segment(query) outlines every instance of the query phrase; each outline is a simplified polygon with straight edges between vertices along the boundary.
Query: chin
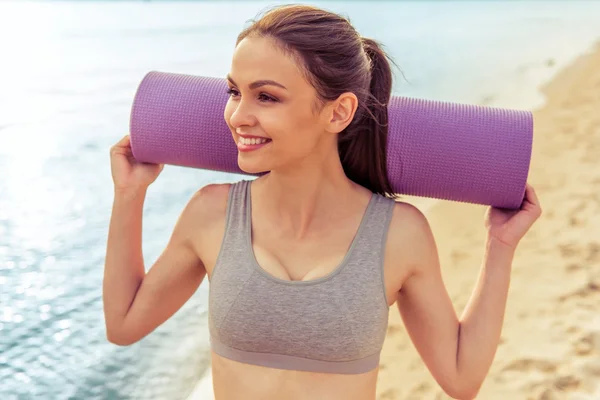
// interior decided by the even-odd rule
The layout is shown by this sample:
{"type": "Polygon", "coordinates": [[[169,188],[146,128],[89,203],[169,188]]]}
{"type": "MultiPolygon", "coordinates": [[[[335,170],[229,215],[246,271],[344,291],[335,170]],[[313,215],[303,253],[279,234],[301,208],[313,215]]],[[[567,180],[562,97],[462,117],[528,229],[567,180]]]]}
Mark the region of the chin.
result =
{"type": "Polygon", "coordinates": [[[242,153],[238,153],[238,165],[241,170],[245,173],[250,174],[260,175],[268,172],[271,170],[271,166],[266,164],[265,160],[261,160],[260,158],[248,157],[242,153]]]}

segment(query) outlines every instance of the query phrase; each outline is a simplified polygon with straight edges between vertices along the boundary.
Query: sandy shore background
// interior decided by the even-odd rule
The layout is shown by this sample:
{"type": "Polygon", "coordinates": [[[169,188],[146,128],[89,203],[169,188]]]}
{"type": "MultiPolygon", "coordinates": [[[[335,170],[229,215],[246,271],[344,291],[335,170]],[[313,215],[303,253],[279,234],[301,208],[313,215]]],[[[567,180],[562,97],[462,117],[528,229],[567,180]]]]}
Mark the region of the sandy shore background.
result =
{"type": "MultiPolygon", "coordinates": [[[[547,99],[545,106],[534,112],[535,128],[532,163],[529,180],[535,187],[545,213],[520,244],[514,259],[511,285],[501,342],[491,369],[478,397],[484,400],[559,400],[600,400],[600,44],[562,71],[542,89],[547,99]]],[[[431,207],[426,201],[428,217],[436,238],[445,281],[459,316],[468,301],[482,262],[485,232],[483,226],[485,207],[451,202],[439,202],[431,207]]],[[[377,392],[377,400],[449,399],[434,381],[413,346],[394,304],[390,309],[389,326],[381,360],[377,392]]],[[[210,374],[196,389],[190,399],[212,399],[210,374]]]]}
{"type": "MultiPolygon", "coordinates": [[[[535,187],[545,213],[520,244],[515,258],[503,333],[494,363],[478,397],[485,400],[506,399],[517,400],[600,399],[600,44],[562,71],[542,89],[547,98],[546,106],[534,112],[535,128],[532,164],[529,180],[535,187]]],[[[468,301],[482,261],[484,236],[483,219],[485,207],[440,201],[427,214],[437,241],[445,281],[459,316],[468,301]]],[[[405,330],[395,304],[390,310],[389,328],[384,346],[378,383],[377,399],[450,399],[438,387],[416,352],[405,330]]]]}

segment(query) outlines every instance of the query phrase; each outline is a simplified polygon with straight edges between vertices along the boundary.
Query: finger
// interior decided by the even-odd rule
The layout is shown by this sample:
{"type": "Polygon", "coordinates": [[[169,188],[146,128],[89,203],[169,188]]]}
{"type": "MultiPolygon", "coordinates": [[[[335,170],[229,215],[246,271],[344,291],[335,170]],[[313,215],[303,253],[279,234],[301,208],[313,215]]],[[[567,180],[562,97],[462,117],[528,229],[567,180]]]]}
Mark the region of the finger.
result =
{"type": "Polygon", "coordinates": [[[128,150],[130,147],[130,139],[129,135],[126,135],[115,144],[111,147],[111,153],[114,152],[121,152],[124,150],[128,150]]]}
{"type": "Polygon", "coordinates": [[[541,215],[542,211],[540,205],[539,200],[535,192],[535,190],[531,185],[527,185],[526,192],[526,198],[523,203],[522,209],[533,213],[537,215],[537,216],[541,215]]]}
{"type": "Polygon", "coordinates": [[[130,144],[130,135],[125,135],[118,143],[117,141],[117,145],[121,146],[125,146],[129,144],[130,144]]]}
{"type": "Polygon", "coordinates": [[[526,197],[528,201],[537,206],[538,204],[539,206],[539,200],[536,193],[535,194],[535,190],[531,185],[527,184],[526,193],[526,197]]]}

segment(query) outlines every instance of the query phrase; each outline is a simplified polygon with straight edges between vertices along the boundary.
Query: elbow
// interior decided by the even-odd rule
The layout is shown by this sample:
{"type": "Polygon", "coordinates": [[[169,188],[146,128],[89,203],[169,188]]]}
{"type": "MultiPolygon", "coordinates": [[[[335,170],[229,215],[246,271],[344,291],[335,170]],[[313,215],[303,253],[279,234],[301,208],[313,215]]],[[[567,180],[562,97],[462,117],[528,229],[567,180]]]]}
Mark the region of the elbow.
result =
{"type": "Polygon", "coordinates": [[[110,329],[106,328],[106,337],[109,342],[116,345],[121,346],[128,346],[133,344],[138,341],[130,336],[126,335],[121,332],[114,329],[110,329]]]}
{"type": "Polygon", "coordinates": [[[475,400],[479,390],[474,390],[476,391],[467,391],[451,392],[447,391],[446,393],[453,398],[457,400],[475,400]]]}
{"type": "Polygon", "coordinates": [[[124,339],[119,337],[111,336],[107,335],[107,338],[109,342],[115,345],[126,347],[135,343],[135,341],[131,340],[124,339]]]}
{"type": "Polygon", "coordinates": [[[461,385],[455,384],[453,385],[449,385],[442,387],[442,388],[446,394],[454,399],[459,400],[474,400],[478,394],[481,388],[481,384],[473,385],[461,385]]]}

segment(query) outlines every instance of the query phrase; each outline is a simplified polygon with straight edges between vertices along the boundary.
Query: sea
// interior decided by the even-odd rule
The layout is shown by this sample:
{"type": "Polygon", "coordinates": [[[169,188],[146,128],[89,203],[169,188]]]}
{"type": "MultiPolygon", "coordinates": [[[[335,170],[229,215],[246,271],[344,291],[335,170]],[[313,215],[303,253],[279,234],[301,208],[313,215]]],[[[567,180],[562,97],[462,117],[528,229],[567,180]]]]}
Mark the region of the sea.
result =
{"type": "MultiPolygon", "coordinates": [[[[127,133],[133,97],[143,76],[151,70],[224,77],[228,72],[236,36],[260,11],[281,1],[22,1],[0,0],[0,399],[186,399],[209,369],[207,313],[208,279],[172,318],[138,343],[125,348],[106,341],[102,305],[102,275],[113,195],[108,149],[127,133]]],[[[600,1],[538,1],[326,1],[304,2],[347,15],[362,35],[381,41],[398,66],[394,88],[395,95],[532,110],[545,104],[540,87],[579,55],[591,50],[600,38],[600,1]]],[[[144,208],[143,250],[146,267],[150,267],[164,248],[180,213],[194,191],[211,182],[233,182],[243,176],[168,165],[149,190],[144,208]]]]}

